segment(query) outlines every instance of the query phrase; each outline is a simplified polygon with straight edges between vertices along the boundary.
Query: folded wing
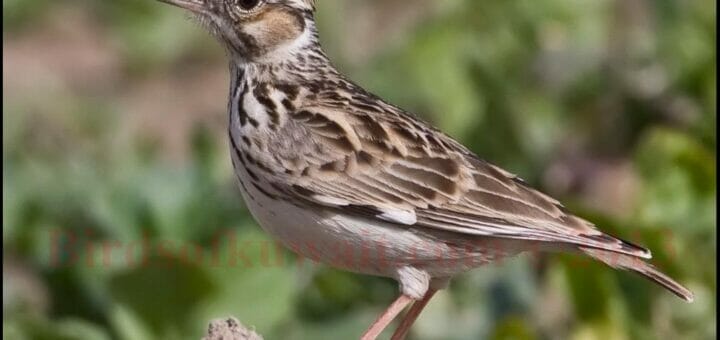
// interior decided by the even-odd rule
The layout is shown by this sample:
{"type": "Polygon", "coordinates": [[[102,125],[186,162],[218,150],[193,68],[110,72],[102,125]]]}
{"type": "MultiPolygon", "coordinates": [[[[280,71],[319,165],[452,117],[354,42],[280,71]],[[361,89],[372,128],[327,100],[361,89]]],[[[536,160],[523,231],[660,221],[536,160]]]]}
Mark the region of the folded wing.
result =
{"type": "Polygon", "coordinates": [[[468,235],[560,243],[630,255],[642,258],[651,258],[650,251],[600,232],[588,222],[568,213],[559,202],[529,187],[518,178],[480,159],[451,138],[394,108],[365,105],[350,112],[330,107],[311,107],[299,110],[291,115],[295,123],[306,129],[314,145],[313,157],[306,159],[285,171],[290,174],[283,182],[292,182],[291,193],[304,201],[334,209],[341,213],[359,215],[413,228],[429,228],[468,235]],[[376,114],[381,110],[390,110],[392,114],[376,114]]]}

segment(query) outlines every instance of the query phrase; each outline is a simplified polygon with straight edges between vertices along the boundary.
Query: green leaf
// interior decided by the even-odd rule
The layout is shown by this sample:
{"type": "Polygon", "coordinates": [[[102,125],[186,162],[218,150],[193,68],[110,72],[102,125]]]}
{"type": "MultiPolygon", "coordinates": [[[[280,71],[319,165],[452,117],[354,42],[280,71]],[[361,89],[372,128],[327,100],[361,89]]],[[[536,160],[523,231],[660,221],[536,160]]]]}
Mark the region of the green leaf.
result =
{"type": "Polygon", "coordinates": [[[160,256],[154,258],[148,263],[128,272],[116,275],[110,280],[109,286],[112,296],[116,301],[144,321],[156,336],[176,336],[188,333],[194,311],[204,299],[212,295],[217,289],[216,285],[205,269],[189,263],[189,259],[177,255],[173,257],[160,256]]]}
{"type": "Polygon", "coordinates": [[[298,283],[288,260],[286,251],[258,231],[249,231],[238,234],[231,232],[215,250],[220,251],[220,261],[212,264],[207,268],[213,281],[217,284],[217,289],[200,304],[194,314],[194,328],[204,331],[210,320],[234,316],[246,326],[256,328],[260,334],[266,334],[291,317],[294,297],[298,283]]]}

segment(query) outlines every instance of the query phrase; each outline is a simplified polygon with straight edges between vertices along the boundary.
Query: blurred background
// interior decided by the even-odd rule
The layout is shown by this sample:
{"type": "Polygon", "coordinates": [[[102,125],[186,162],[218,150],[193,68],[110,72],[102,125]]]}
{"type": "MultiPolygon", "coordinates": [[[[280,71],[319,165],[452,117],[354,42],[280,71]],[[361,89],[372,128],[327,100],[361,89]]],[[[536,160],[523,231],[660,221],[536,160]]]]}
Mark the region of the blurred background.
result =
{"type": "MultiPolygon", "coordinates": [[[[326,50],[343,72],[374,92],[438,125],[487,159],[523,177],[607,231],[653,249],[655,264],[696,292],[696,303],[687,304],[647,281],[574,256],[527,255],[465,274],[434,299],[413,330],[412,339],[714,339],[716,335],[716,2],[712,0],[319,0],[319,27],[326,50]]],[[[3,339],[199,339],[211,319],[233,315],[271,339],[348,339],[357,337],[398,292],[392,280],[360,276],[297,260],[289,253],[277,251],[245,210],[231,171],[226,136],[227,62],[220,46],[180,10],[149,0],[100,1],[3,0],[3,339]]]]}

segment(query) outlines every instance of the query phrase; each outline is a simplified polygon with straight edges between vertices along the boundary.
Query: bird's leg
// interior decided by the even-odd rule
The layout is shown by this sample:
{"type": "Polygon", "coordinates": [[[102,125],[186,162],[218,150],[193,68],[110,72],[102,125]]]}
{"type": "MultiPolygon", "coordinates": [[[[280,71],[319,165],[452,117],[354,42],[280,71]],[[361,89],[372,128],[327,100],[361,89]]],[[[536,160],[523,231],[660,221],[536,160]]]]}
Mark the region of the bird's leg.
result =
{"type": "Polygon", "coordinates": [[[430,288],[426,293],[423,298],[419,301],[415,302],[403,319],[400,325],[392,336],[391,340],[403,340],[408,333],[411,327],[417,319],[428,303],[438,290],[436,289],[430,288]]]}
{"type": "Polygon", "coordinates": [[[406,306],[414,301],[411,297],[403,294],[398,297],[377,319],[362,336],[360,340],[375,340],[382,332],[396,317],[406,306]]]}

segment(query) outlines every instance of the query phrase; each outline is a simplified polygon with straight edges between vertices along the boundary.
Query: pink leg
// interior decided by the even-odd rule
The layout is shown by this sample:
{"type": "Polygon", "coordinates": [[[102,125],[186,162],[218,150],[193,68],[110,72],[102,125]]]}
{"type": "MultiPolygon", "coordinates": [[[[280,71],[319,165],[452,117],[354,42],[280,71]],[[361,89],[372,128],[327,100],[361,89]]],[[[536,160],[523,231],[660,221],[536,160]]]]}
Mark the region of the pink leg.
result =
{"type": "Polygon", "coordinates": [[[395,318],[405,307],[414,300],[410,297],[405,295],[401,295],[386,309],[362,336],[360,340],[375,340],[382,332],[395,318]]]}
{"type": "Polygon", "coordinates": [[[422,300],[415,302],[411,308],[403,319],[402,322],[391,338],[391,340],[403,340],[407,335],[411,327],[431,299],[435,294],[438,290],[430,288],[432,289],[428,290],[422,300]]]}

